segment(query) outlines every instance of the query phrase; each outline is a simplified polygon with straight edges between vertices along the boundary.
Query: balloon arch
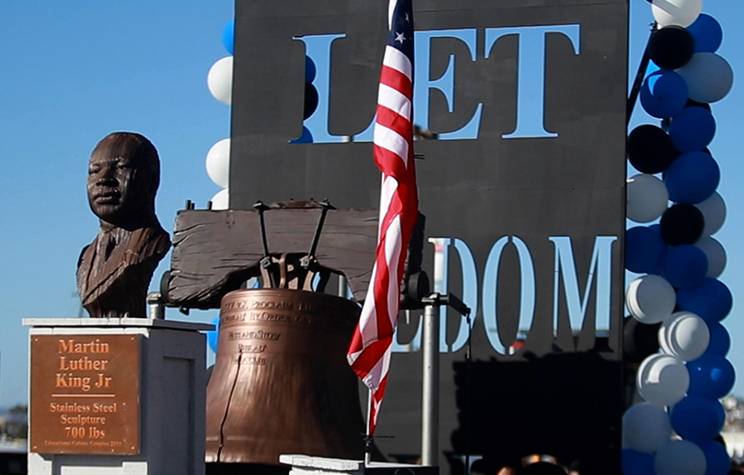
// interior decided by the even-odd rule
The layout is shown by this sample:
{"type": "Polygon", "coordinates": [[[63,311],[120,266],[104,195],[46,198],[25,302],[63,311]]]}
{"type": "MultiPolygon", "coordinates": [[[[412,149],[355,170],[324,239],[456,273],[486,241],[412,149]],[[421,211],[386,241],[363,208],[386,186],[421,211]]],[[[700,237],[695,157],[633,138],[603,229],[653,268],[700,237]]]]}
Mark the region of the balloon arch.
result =
{"type": "MultiPolygon", "coordinates": [[[[225,25],[222,36],[222,43],[229,56],[224,57],[215,62],[208,72],[207,83],[208,88],[213,97],[224,104],[231,105],[232,97],[233,64],[234,42],[234,35],[235,27],[233,19],[225,25]]],[[[206,169],[209,177],[221,190],[210,199],[210,209],[223,210],[228,208],[229,200],[229,174],[230,138],[225,138],[214,144],[207,153],[206,162],[206,169]]]]}
{"type": "Polygon", "coordinates": [[[731,310],[733,302],[729,289],[718,279],[727,264],[724,247],[712,236],[722,227],[727,209],[717,190],[721,172],[708,147],[717,131],[710,104],[724,99],[732,86],[733,74],[730,65],[716,53],[723,39],[722,28],[714,18],[702,13],[702,0],[655,0],[650,2],[655,21],[641,65],[646,74],[639,91],[641,107],[651,116],[660,120],[660,125],[642,124],[630,132],[627,145],[628,161],[640,173],[627,179],[627,219],[640,224],[659,223],[632,227],[626,233],[626,270],[643,275],[628,284],[625,303],[632,318],[654,330],[658,327],[658,352],[647,356],[639,366],[635,381],[638,403],[630,407],[623,416],[623,473],[627,475],[723,475],[729,473],[730,461],[724,445],[717,440],[725,421],[725,412],[719,400],[731,391],[735,377],[734,368],[726,358],[731,339],[721,322],[731,310]]]}

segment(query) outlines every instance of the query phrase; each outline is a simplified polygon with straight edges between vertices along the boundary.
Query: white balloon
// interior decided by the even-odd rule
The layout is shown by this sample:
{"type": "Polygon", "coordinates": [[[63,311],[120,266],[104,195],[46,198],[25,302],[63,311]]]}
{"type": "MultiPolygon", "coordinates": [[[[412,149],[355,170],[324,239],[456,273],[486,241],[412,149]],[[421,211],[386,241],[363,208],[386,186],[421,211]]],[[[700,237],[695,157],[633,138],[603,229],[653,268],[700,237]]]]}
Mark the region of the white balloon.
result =
{"type": "Polygon", "coordinates": [[[654,453],[668,442],[672,434],[672,428],[668,414],[663,408],[644,402],[632,406],[624,413],[622,421],[622,444],[624,448],[646,453],[654,453]]]}
{"type": "Polygon", "coordinates": [[[228,56],[217,61],[210,69],[208,75],[207,82],[210,93],[218,100],[226,104],[231,104],[232,83],[233,71],[233,56],[228,56]]]}
{"type": "Polygon", "coordinates": [[[646,358],[641,364],[638,371],[636,384],[639,393],[646,401],[659,406],[671,406],[683,398],[689,388],[689,375],[685,364],[680,360],[665,354],[655,354],[646,358]]]}
{"type": "Polygon", "coordinates": [[[700,52],[693,55],[692,59],[684,66],[675,71],[687,81],[689,98],[699,102],[708,103],[717,102],[726,96],[731,89],[733,82],[733,72],[731,67],[725,59],[715,53],[709,52],[700,52]]]}
{"type": "Polygon", "coordinates": [[[704,218],[705,226],[704,224],[703,236],[709,236],[714,234],[719,231],[725,222],[726,214],[726,206],[722,197],[715,191],[712,196],[704,201],[694,205],[702,212],[704,218]]]}
{"type": "Polygon", "coordinates": [[[626,305],[631,315],[642,323],[651,324],[662,322],[670,318],[674,309],[676,301],[676,294],[674,289],[668,281],[661,276],[653,275],[646,275],[638,278],[629,284],[626,294],[626,305]]]}
{"type": "Polygon", "coordinates": [[[655,471],[656,475],[706,475],[707,464],[704,452],[695,444],[686,440],[672,440],[660,448],[655,457],[655,471]]]}
{"type": "Polygon", "coordinates": [[[705,253],[708,263],[708,271],[706,275],[709,277],[716,278],[721,275],[726,266],[727,258],[726,251],[719,241],[709,236],[706,236],[696,243],[696,246],[700,248],[705,253]]]}
{"type": "Polygon", "coordinates": [[[704,320],[694,313],[688,312],[678,312],[673,314],[671,319],[663,324],[659,330],[659,340],[660,346],[663,352],[685,362],[696,359],[702,355],[708,347],[710,336],[708,327],[704,320]]]}
{"type": "Polygon", "coordinates": [[[230,147],[230,139],[226,138],[219,141],[211,147],[207,154],[206,161],[206,166],[207,174],[213,182],[222,188],[227,188],[229,185],[229,169],[230,147]]]}
{"type": "Polygon", "coordinates": [[[691,25],[698,17],[702,9],[702,0],[652,0],[652,13],[660,28],[667,26],[674,25],[684,27],[691,25]]]}
{"type": "Polygon", "coordinates": [[[229,193],[228,189],[223,189],[217,193],[211,198],[212,206],[211,210],[224,210],[228,209],[229,205],[229,193]]]}
{"type": "Polygon", "coordinates": [[[645,223],[653,221],[660,217],[667,208],[669,198],[667,188],[663,181],[652,175],[646,174],[637,174],[627,180],[627,199],[626,214],[628,219],[640,223],[645,223]]]}

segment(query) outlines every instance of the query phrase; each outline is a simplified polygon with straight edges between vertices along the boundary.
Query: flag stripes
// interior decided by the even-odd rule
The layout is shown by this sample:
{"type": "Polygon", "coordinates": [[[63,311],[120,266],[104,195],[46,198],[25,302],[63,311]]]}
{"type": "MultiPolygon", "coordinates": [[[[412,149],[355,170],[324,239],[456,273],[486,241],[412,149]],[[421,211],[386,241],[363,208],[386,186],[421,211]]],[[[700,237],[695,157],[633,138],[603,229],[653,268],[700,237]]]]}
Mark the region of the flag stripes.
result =
{"type": "Polygon", "coordinates": [[[389,0],[390,30],[380,75],[373,144],[374,161],[382,173],[379,226],[379,237],[370,285],[363,306],[358,326],[354,333],[347,355],[349,363],[356,374],[370,389],[370,410],[367,429],[369,436],[374,433],[381,404],[386,390],[392,342],[399,309],[401,283],[408,245],[418,213],[413,146],[413,21],[411,0],[389,0]]]}

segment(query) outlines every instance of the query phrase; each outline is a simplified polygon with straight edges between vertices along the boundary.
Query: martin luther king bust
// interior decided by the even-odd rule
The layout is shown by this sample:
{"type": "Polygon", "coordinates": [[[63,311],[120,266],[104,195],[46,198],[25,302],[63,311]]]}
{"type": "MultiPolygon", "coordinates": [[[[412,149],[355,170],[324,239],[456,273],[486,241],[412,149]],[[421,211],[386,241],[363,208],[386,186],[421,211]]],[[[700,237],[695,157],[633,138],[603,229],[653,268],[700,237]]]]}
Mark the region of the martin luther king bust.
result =
{"type": "Polygon", "coordinates": [[[157,219],[154,209],[155,196],[159,183],[160,167],[158,154],[152,143],[140,134],[125,132],[115,132],[102,139],[93,150],[88,167],[87,192],[90,208],[100,220],[100,230],[94,241],[82,250],[77,266],[77,285],[82,304],[91,317],[109,317],[114,318],[146,316],[146,294],[153,272],[170,247],[169,235],[163,229],[157,219]]]}

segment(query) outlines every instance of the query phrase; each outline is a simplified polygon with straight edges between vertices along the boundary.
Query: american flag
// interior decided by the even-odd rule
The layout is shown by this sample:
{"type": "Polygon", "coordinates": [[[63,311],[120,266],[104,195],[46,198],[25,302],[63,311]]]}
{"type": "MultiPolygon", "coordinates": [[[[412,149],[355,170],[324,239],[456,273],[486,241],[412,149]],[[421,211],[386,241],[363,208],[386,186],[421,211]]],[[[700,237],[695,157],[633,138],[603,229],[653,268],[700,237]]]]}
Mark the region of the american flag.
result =
{"type": "Polygon", "coordinates": [[[399,310],[400,288],[408,245],[417,216],[417,197],[413,145],[413,20],[411,0],[390,0],[388,9],[390,30],[384,54],[380,79],[374,131],[374,160],[382,174],[379,227],[379,237],[372,277],[362,310],[359,324],[353,336],[347,355],[348,361],[355,373],[370,389],[371,402],[368,417],[367,435],[373,435],[386,386],[391,354],[391,345],[399,310]]]}

